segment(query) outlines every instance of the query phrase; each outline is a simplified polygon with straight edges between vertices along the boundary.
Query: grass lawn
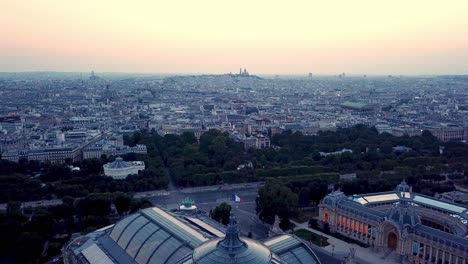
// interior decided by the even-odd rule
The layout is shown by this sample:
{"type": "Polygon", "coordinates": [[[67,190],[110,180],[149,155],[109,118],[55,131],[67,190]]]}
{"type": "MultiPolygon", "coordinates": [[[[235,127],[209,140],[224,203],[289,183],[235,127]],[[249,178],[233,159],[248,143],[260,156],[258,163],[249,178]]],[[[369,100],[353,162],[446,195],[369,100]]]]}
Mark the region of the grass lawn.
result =
{"type": "Polygon", "coordinates": [[[328,240],[328,238],[324,237],[304,229],[300,229],[296,231],[295,230],[294,234],[299,237],[307,241],[311,242],[316,245],[322,247],[329,245],[328,240]]]}

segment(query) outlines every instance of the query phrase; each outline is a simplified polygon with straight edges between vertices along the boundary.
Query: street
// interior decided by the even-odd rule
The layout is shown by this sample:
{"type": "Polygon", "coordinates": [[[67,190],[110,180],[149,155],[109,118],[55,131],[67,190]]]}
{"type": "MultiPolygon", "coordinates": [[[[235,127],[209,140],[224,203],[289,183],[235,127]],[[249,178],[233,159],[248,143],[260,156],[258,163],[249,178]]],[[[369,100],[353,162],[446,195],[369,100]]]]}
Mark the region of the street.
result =
{"type": "Polygon", "coordinates": [[[180,191],[175,191],[169,192],[165,195],[147,197],[147,199],[157,206],[165,208],[169,210],[175,209],[179,207],[182,200],[187,197],[195,201],[196,206],[201,210],[208,213],[212,209],[223,202],[229,203],[232,207],[232,211],[237,218],[238,224],[242,235],[247,236],[250,231],[253,237],[257,239],[266,237],[268,234],[269,226],[258,221],[255,210],[256,206],[255,201],[260,185],[256,184],[245,184],[219,188],[205,187],[188,189],[184,189],[180,191]],[[230,201],[232,196],[234,194],[240,197],[244,201],[241,203],[234,203],[230,201]]]}

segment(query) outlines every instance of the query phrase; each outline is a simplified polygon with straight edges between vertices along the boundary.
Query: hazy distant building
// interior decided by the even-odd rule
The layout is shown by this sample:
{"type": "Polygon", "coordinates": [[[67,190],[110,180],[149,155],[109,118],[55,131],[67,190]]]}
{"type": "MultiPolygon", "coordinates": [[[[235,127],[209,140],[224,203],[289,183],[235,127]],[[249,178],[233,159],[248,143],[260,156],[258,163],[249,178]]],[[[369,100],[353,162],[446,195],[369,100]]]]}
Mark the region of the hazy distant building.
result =
{"type": "Polygon", "coordinates": [[[468,140],[468,128],[466,128],[458,126],[443,126],[445,127],[432,128],[428,130],[436,137],[440,140],[445,142],[454,141],[461,141],[468,140]]]}
{"type": "Polygon", "coordinates": [[[240,68],[239,72],[239,76],[249,76],[249,74],[247,70],[246,69],[245,67],[242,71],[242,68],[240,68]]]}
{"type": "Polygon", "coordinates": [[[66,161],[75,162],[80,161],[82,157],[81,153],[81,149],[77,146],[69,145],[71,146],[63,146],[40,148],[27,150],[15,151],[17,150],[8,151],[2,154],[2,159],[18,162],[20,158],[42,162],[46,162],[56,164],[62,164],[68,162],[66,161]]]}
{"type": "Polygon", "coordinates": [[[16,137],[11,137],[6,134],[4,134],[0,133],[0,154],[5,152],[18,150],[21,149],[23,143],[21,139],[16,137]]]}
{"type": "Polygon", "coordinates": [[[96,73],[93,71],[92,70],[89,78],[90,81],[95,81],[100,79],[100,77],[94,74],[96,73]]]}
{"type": "Polygon", "coordinates": [[[108,146],[104,145],[100,145],[90,146],[82,149],[83,159],[99,158],[103,155],[109,156],[113,156],[124,155],[129,153],[142,154],[147,154],[147,146],[138,144],[132,147],[128,146],[121,146],[110,145],[108,146]]]}
{"type": "Polygon", "coordinates": [[[21,130],[23,129],[24,121],[20,116],[1,116],[0,119],[0,134],[2,134],[2,131],[6,132],[7,134],[11,134],[21,130]]]}
{"type": "Polygon", "coordinates": [[[347,101],[339,105],[342,107],[348,109],[360,111],[366,111],[371,110],[371,108],[368,104],[359,102],[357,102],[347,101]]]}

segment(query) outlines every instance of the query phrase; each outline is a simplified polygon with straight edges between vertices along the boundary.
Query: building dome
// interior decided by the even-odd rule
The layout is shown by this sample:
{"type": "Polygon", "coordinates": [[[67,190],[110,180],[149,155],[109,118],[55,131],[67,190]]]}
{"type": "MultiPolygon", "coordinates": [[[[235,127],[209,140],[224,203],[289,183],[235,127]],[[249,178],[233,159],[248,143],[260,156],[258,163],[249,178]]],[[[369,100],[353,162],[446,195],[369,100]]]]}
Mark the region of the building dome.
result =
{"type": "Polygon", "coordinates": [[[407,204],[407,201],[403,200],[402,200],[396,204],[389,210],[388,214],[388,218],[398,224],[402,227],[408,226],[413,227],[420,223],[420,220],[417,214],[412,207],[407,204]]]}
{"type": "Polygon", "coordinates": [[[193,251],[192,258],[192,263],[202,264],[231,263],[235,263],[239,264],[246,263],[264,264],[275,263],[282,263],[279,257],[272,253],[269,248],[262,244],[249,239],[239,239],[239,230],[235,218],[231,215],[229,224],[226,230],[226,236],[223,238],[214,239],[207,242],[198,247],[193,251]]]}
{"type": "Polygon", "coordinates": [[[403,180],[395,189],[395,191],[400,192],[405,192],[403,193],[411,192],[411,187],[407,184],[405,180],[403,180]]]}
{"type": "Polygon", "coordinates": [[[331,206],[335,206],[339,200],[346,199],[346,197],[344,193],[340,191],[334,191],[328,195],[323,199],[323,203],[327,204],[331,206]]]}
{"type": "Polygon", "coordinates": [[[132,174],[138,174],[139,171],[145,169],[145,165],[144,162],[140,161],[125,162],[121,157],[117,157],[114,162],[108,163],[103,165],[105,175],[112,177],[115,179],[123,179],[132,174]]]}

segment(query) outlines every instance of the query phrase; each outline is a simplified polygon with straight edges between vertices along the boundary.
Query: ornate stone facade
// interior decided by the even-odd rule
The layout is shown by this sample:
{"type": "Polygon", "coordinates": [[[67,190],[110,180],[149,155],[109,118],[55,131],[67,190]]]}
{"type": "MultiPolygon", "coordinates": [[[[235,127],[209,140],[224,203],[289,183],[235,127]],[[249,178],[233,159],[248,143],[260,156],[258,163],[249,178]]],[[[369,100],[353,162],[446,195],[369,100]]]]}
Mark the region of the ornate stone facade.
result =
{"type": "Polygon", "coordinates": [[[324,198],[319,206],[321,222],[329,226],[330,232],[339,234],[368,245],[378,251],[383,251],[389,254],[396,252],[401,261],[412,263],[434,263],[439,264],[468,263],[468,208],[463,205],[440,201],[430,197],[414,193],[406,183],[402,182],[393,192],[388,192],[348,196],[339,191],[332,192],[324,198]]]}

